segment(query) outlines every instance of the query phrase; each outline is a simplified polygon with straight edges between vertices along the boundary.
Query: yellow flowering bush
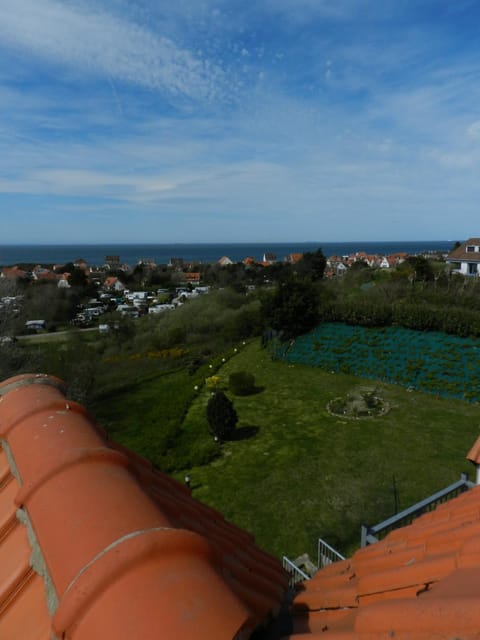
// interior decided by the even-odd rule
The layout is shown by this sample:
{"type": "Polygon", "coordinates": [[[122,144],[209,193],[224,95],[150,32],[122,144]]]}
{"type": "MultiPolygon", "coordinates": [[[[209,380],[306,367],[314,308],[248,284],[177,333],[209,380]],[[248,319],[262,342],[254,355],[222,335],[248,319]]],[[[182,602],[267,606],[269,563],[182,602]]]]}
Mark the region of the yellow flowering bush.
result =
{"type": "Polygon", "coordinates": [[[220,382],[220,377],[215,375],[206,378],[205,381],[206,386],[210,389],[214,389],[217,388],[220,382]]]}
{"type": "Polygon", "coordinates": [[[164,359],[171,358],[179,358],[188,354],[188,350],[180,348],[171,348],[157,351],[150,351],[146,353],[137,353],[126,356],[112,356],[104,359],[105,362],[120,362],[126,359],[132,360],[136,360],[148,358],[151,359],[160,358],[164,359]]]}

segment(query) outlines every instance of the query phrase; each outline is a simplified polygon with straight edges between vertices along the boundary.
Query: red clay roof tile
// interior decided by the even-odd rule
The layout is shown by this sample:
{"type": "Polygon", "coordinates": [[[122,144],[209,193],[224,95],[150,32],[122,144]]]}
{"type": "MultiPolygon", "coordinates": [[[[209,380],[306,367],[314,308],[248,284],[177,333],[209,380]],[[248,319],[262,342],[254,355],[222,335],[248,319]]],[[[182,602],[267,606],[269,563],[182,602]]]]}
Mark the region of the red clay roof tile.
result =
{"type": "MultiPolygon", "coordinates": [[[[0,638],[31,640],[62,638],[74,640],[174,637],[202,639],[247,638],[257,625],[279,609],[285,593],[286,577],[278,562],[254,546],[253,537],[226,522],[220,513],[193,500],[187,488],[154,469],[148,462],[117,444],[108,441],[82,406],[65,399],[59,380],[45,376],[18,376],[0,385],[0,638]]],[[[357,552],[352,558],[329,566],[301,585],[291,608],[293,628],[290,640],[330,638],[337,640],[379,640],[393,637],[411,640],[448,639],[479,640],[480,623],[480,486],[417,518],[411,525],[390,533],[384,540],[357,552]]]]}
{"type": "Polygon", "coordinates": [[[480,437],[477,439],[467,455],[467,459],[474,463],[475,464],[480,464],[480,437]]]}
{"type": "Polygon", "coordinates": [[[416,640],[461,638],[467,640],[480,637],[480,487],[476,487],[417,519],[410,525],[392,532],[384,540],[358,551],[351,559],[340,562],[336,574],[334,565],[318,572],[312,579],[303,584],[292,605],[294,617],[293,634],[289,636],[290,640],[316,639],[321,637],[350,640],[378,640],[392,637],[416,640]],[[334,582],[335,576],[345,579],[343,586],[334,582]],[[338,611],[342,611],[346,614],[337,618],[338,611]]]}
{"type": "Polygon", "coordinates": [[[480,259],[480,253],[477,251],[467,251],[467,246],[471,245],[476,246],[480,245],[480,238],[470,238],[465,242],[458,247],[450,252],[447,257],[447,261],[453,260],[478,262],[480,259]]]}
{"type": "Polygon", "coordinates": [[[0,638],[32,640],[54,637],[74,640],[152,638],[219,638],[245,638],[273,613],[277,612],[283,602],[287,581],[280,563],[255,547],[252,536],[225,522],[220,513],[195,501],[186,487],[152,468],[147,461],[108,441],[82,406],[65,398],[60,381],[48,376],[18,376],[0,384],[0,520],[0,638]],[[38,617],[38,625],[31,625],[31,616],[38,617]]]}
{"type": "Polygon", "coordinates": [[[8,604],[3,602],[0,611],[0,638],[11,639],[18,638],[24,640],[51,640],[51,620],[46,604],[44,581],[37,573],[31,571],[26,579],[12,596],[8,604]]]}

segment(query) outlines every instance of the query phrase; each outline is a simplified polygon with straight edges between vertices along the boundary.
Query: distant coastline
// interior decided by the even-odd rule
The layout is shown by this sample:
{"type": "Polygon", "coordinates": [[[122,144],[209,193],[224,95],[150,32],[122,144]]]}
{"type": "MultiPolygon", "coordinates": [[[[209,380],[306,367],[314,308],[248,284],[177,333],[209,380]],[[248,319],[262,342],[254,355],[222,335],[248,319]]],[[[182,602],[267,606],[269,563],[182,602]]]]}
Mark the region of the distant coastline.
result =
{"type": "Polygon", "coordinates": [[[439,240],[437,241],[383,241],[367,242],[363,241],[341,242],[241,243],[218,243],[132,244],[122,243],[100,244],[46,244],[0,245],[0,265],[7,266],[18,264],[62,264],[82,258],[90,265],[103,265],[107,255],[118,255],[122,263],[133,265],[144,259],[152,260],[158,264],[167,264],[172,257],[182,258],[188,262],[213,263],[217,261],[223,256],[227,256],[236,263],[249,255],[260,261],[264,253],[274,253],[279,261],[291,253],[303,253],[321,248],[326,256],[337,255],[341,256],[363,251],[369,254],[387,255],[400,252],[415,254],[438,252],[449,252],[452,248],[454,240],[439,240]]]}

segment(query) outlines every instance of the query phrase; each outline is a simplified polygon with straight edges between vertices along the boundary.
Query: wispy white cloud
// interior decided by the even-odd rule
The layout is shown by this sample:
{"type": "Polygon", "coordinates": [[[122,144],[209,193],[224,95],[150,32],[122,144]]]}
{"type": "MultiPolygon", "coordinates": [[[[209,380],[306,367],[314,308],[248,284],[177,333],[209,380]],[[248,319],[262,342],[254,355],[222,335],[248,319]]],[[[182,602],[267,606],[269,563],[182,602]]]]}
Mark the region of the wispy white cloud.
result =
{"type": "Polygon", "coordinates": [[[223,73],[219,66],[179,45],[167,36],[152,31],[136,23],[77,2],[68,4],[53,0],[0,0],[0,43],[35,55],[56,65],[67,65],[75,68],[83,74],[99,74],[132,84],[198,99],[218,99],[222,93],[223,73]]]}
{"type": "Polygon", "coordinates": [[[476,140],[480,140],[480,120],[476,120],[476,121],[469,125],[467,131],[468,136],[476,140]]]}
{"type": "MultiPolygon", "coordinates": [[[[405,13],[399,26],[390,19],[399,3],[388,0],[377,13],[378,3],[356,0],[258,0],[257,4],[231,0],[178,0],[172,5],[130,0],[0,0],[0,107],[0,222],[5,211],[16,210],[29,220],[28,228],[38,233],[45,220],[66,219],[63,212],[97,221],[98,240],[111,238],[113,220],[118,234],[141,242],[145,227],[167,240],[192,239],[252,238],[341,239],[348,231],[349,237],[379,238],[427,235],[445,219],[444,230],[457,224],[451,213],[461,211],[464,226],[478,224],[473,203],[478,202],[480,157],[478,56],[472,56],[464,43],[449,56],[443,33],[405,13]]],[[[448,235],[468,235],[471,230],[448,235]]]]}

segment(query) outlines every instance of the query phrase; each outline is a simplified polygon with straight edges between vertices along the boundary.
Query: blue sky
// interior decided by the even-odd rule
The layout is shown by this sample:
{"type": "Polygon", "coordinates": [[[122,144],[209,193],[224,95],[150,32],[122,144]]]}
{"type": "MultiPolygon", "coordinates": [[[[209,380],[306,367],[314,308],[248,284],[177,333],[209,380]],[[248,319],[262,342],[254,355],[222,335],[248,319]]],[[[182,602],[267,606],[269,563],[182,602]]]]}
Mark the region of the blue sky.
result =
{"type": "Polygon", "coordinates": [[[0,0],[0,242],[206,242],[461,239],[480,235],[480,3],[475,0],[168,0],[0,0]]]}

